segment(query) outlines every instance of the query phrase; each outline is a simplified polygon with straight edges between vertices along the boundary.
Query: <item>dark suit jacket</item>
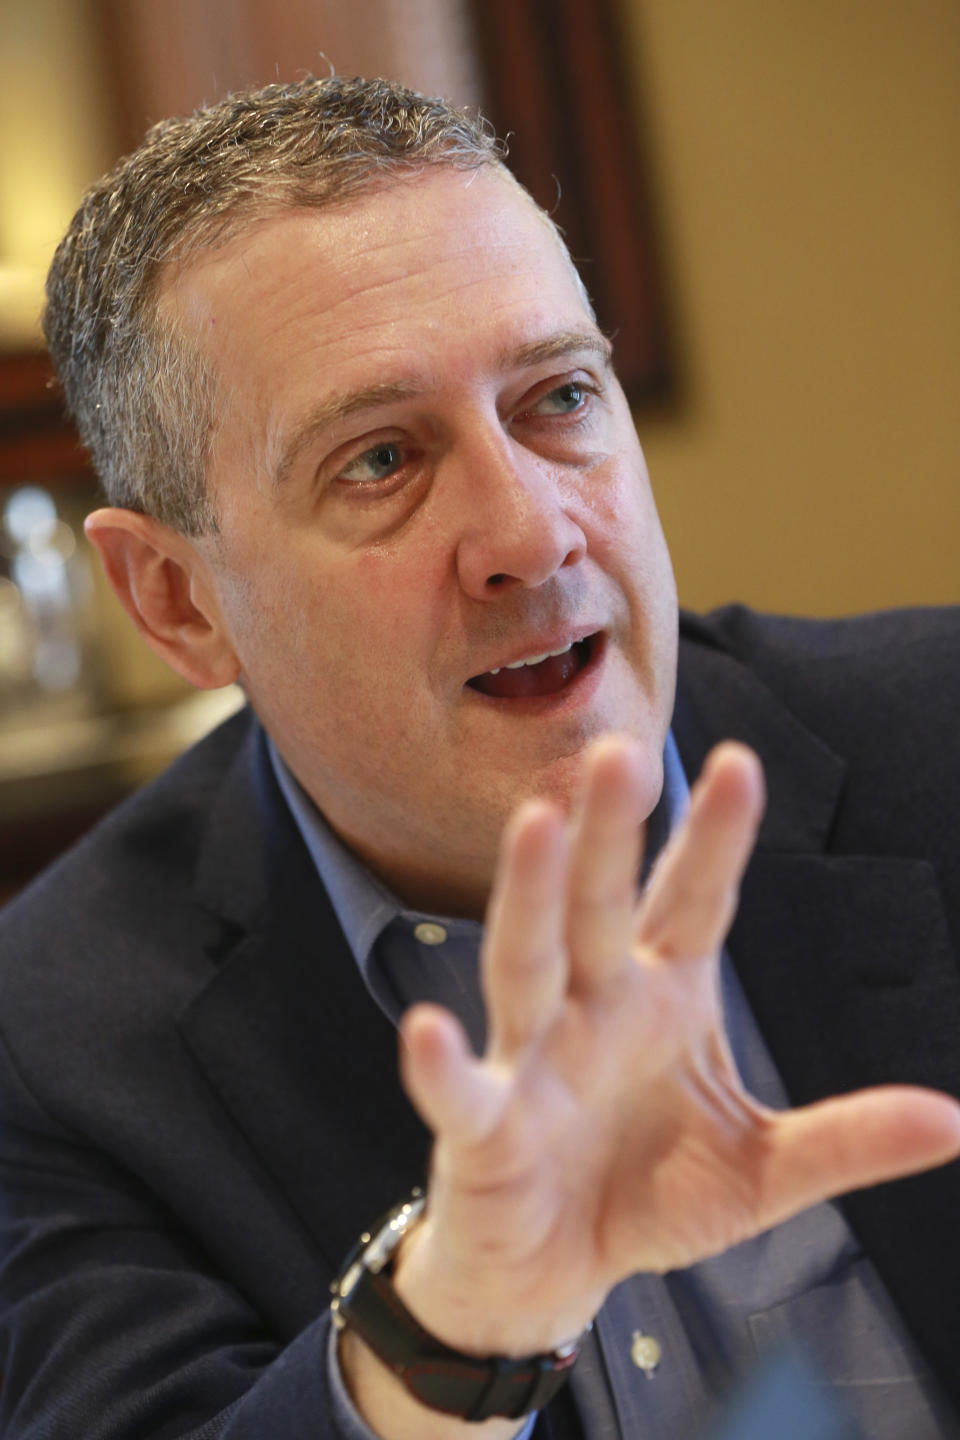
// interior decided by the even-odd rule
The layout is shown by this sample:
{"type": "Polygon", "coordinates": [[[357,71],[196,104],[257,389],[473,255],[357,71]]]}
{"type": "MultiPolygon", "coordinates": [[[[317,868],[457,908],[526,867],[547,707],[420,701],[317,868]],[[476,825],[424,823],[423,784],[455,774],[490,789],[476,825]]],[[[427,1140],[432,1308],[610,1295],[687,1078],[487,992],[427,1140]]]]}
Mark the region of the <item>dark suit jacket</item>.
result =
{"type": "MultiPolygon", "coordinates": [[[[324,1357],[328,1284],[360,1228],[424,1175],[428,1138],[397,1085],[394,1032],[368,998],[299,835],[276,790],[259,727],[247,712],[227,723],[115,814],[6,912],[0,923],[0,1228],[4,1436],[94,1440],[169,1437],[305,1440],[331,1435],[324,1357]]],[[[824,624],[766,619],[735,608],[706,620],[684,619],[675,732],[690,773],[716,738],[735,735],[756,747],[766,766],[771,801],[729,946],[758,1020],[794,1102],[883,1080],[915,1081],[960,1093],[960,802],[956,714],[960,625],[956,615],[927,612],[824,624]]],[[[960,1400],[956,1357],[960,1343],[960,1165],[851,1197],[846,1211],[943,1386],[960,1400]]]]}

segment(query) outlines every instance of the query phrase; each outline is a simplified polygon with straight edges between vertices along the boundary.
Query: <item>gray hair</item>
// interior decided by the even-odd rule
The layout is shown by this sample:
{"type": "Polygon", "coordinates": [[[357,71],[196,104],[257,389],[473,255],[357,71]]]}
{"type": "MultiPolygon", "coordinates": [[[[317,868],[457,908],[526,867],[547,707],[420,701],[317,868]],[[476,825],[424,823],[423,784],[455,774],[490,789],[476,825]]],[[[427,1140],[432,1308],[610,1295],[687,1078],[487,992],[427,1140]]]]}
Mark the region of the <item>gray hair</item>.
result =
{"type": "Polygon", "coordinates": [[[89,190],[57,251],[48,276],[44,331],[69,407],[111,503],[151,515],[188,536],[217,531],[216,514],[205,484],[208,452],[214,419],[215,380],[199,349],[160,318],[158,307],[163,266],[230,238],[247,219],[287,206],[319,207],[380,186],[435,163],[466,170],[503,165],[503,150],[484,119],[383,80],[308,77],[296,83],[230,95],[215,105],[153,126],[138,149],[89,190]]]}

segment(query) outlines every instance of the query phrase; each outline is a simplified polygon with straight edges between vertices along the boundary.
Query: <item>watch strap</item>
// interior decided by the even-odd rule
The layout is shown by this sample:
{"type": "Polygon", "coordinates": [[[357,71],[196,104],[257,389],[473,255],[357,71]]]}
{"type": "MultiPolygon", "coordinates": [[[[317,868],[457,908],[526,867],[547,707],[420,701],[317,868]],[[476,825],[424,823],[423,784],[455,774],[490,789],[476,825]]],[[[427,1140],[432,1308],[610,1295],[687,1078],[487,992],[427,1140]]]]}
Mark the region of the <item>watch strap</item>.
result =
{"type": "Polygon", "coordinates": [[[579,1342],[555,1352],[519,1358],[502,1356],[476,1357],[459,1352],[443,1344],[422,1327],[399,1298],[385,1270],[377,1274],[367,1271],[352,1291],[347,1322],[420,1402],[429,1407],[476,1423],[497,1416],[516,1420],[545,1406],[566,1382],[579,1354],[579,1342]]]}

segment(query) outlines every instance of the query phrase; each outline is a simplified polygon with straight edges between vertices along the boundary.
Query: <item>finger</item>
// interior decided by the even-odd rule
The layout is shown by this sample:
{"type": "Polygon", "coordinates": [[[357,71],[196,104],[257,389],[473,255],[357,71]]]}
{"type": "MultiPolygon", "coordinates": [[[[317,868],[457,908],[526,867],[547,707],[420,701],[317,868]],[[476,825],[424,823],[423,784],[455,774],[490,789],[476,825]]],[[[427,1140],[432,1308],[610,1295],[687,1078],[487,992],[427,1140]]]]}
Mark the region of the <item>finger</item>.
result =
{"type": "Polygon", "coordinates": [[[655,870],[639,913],[637,940],[663,957],[682,960],[710,955],[720,948],[735,911],[740,880],[754,842],[763,807],[764,790],[761,764],[753,752],[741,745],[727,741],[712,752],[692,793],[690,811],[680,831],[669,843],[655,870]]]}
{"type": "Polygon", "coordinates": [[[575,826],[570,865],[567,935],[572,985],[582,991],[598,987],[630,961],[637,904],[637,883],[642,841],[643,802],[639,756],[635,746],[624,737],[608,736],[593,746],[587,760],[584,798],[575,826]]]}
{"type": "Polygon", "coordinates": [[[528,802],[513,816],[506,829],[498,861],[481,954],[482,980],[488,1020],[488,1053],[509,1062],[540,1033],[553,1018],[566,990],[567,978],[564,925],[568,848],[562,817],[557,809],[542,802],[528,802]]]}
{"type": "Polygon", "coordinates": [[[455,1016],[438,1006],[423,1004],[413,1007],[403,1016],[400,1027],[400,1061],[401,1077],[408,1095],[421,1117],[437,1139],[443,1139],[452,1144],[472,1144],[482,1139],[495,1127],[503,1102],[503,1087],[486,1074],[472,1052],[468,1038],[455,1016]]]}
{"type": "Polygon", "coordinates": [[[769,1164],[765,1168],[765,1187],[759,1201],[764,1224],[770,1226],[819,1201],[945,1163],[960,1155],[960,1105],[949,1096],[916,1087],[886,1086],[820,1102],[780,1116],[774,1130],[769,1164]]]}

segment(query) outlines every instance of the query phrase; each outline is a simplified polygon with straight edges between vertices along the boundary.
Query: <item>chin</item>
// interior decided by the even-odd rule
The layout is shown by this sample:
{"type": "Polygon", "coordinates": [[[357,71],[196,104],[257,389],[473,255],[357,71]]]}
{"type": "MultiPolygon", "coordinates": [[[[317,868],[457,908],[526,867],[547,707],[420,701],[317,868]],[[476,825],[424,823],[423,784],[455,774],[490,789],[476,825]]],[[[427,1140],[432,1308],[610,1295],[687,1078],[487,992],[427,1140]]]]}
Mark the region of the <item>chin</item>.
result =
{"type": "MultiPolygon", "coordinates": [[[[533,797],[554,802],[569,816],[579,800],[582,788],[586,753],[592,741],[610,733],[631,734],[627,727],[607,726],[573,752],[550,762],[530,777],[511,809],[523,798],[533,797]]],[[[659,801],[663,785],[663,744],[650,745],[648,737],[634,735],[644,759],[641,811],[643,819],[648,818],[659,801]]]]}
{"type": "Polygon", "coordinates": [[[570,815],[578,801],[582,791],[586,745],[573,753],[559,757],[526,774],[508,799],[504,822],[516,807],[525,799],[540,799],[555,804],[566,814],[570,815]]]}
{"type": "Polygon", "coordinates": [[[530,797],[551,801],[568,814],[572,811],[580,795],[583,781],[584,761],[584,749],[564,757],[553,762],[541,772],[532,777],[528,792],[530,797]]]}

